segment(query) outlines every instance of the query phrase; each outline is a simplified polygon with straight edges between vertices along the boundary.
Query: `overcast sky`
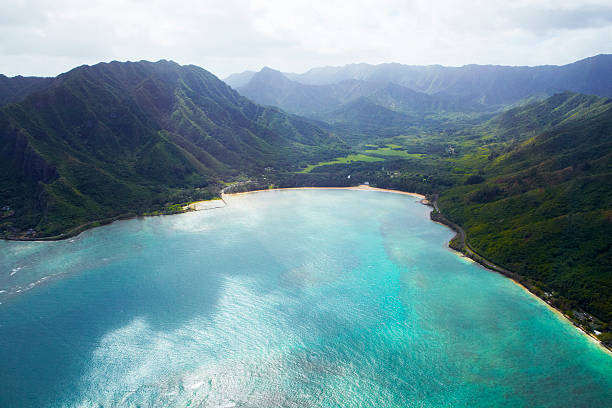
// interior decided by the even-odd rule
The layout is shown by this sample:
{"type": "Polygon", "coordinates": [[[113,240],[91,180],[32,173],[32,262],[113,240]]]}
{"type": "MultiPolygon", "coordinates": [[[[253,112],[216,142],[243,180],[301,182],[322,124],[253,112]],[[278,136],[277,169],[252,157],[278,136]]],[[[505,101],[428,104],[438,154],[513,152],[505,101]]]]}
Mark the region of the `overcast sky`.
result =
{"type": "Polygon", "coordinates": [[[383,63],[462,65],[470,63],[516,65],[563,64],[601,53],[612,53],[612,1],[608,0],[462,0],[350,0],[345,1],[323,0],[171,0],[0,0],[0,72],[10,76],[19,74],[53,76],[79,65],[114,60],[171,59],[183,64],[196,64],[223,78],[232,73],[269,66],[287,72],[303,72],[313,67],[363,62],[383,63]]]}

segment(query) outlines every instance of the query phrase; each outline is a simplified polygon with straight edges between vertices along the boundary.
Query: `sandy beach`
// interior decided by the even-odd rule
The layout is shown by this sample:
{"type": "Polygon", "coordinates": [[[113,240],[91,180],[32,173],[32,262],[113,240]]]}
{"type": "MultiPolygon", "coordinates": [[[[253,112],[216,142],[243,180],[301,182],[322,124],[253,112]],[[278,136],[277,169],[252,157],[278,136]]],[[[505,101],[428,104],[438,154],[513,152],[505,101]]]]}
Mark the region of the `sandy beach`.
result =
{"type": "Polygon", "coordinates": [[[183,207],[184,210],[190,210],[194,211],[207,210],[226,207],[226,203],[222,199],[218,199],[206,200],[196,201],[189,204],[183,207]]]}
{"type": "Polygon", "coordinates": [[[287,190],[320,190],[324,189],[331,190],[348,190],[371,191],[377,191],[384,192],[407,195],[413,196],[424,200],[426,196],[419,194],[410,192],[406,192],[398,190],[393,190],[373,187],[365,185],[362,185],[354,187],[302,187],[280,188],[269,189],[255,190],[243,192],[235,193],[224,193],[221,195],[234,196],[241,195],[260,192],[282,191],[287,190]]]}

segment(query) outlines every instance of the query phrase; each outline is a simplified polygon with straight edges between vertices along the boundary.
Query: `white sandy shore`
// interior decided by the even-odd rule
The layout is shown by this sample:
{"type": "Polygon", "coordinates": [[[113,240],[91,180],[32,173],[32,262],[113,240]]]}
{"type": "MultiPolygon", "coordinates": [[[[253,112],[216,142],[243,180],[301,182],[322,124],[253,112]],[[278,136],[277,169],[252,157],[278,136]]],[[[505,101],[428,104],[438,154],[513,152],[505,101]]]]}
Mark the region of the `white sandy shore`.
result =
{"type": "Polygon", "coordinates": [[[194,211],[207,210],[226,207],[227,205],[223,197],[230,196],[237,196],[254,193],[293,190],[348,190],[371,191],[376,191],[407,195],[413,196],[421,199],[424,204],[428,204],[425,196],[420,194],[409,192],[372,187],[364,185],[353,187],[306,187],[284,188],[265,189],[234,193],[221,193],[221,199],[205,200],[193,202],[183,207],[184,210],[190,210],[194,211]]]}
{"type": "Polygon", "coordinates": [[[221,199],[215,199],[211,200],[205,200],[193,202],[182,208],[187,211],[187,209],[197,211],[203,210],[207,210],[226,207],[226,203],[221,199]]]}
{"type": "Polygon", "coordinates": [[[377,191],[393,193],[413,196],[418,198],[425,199],[425,196],[420,194],[410,192],[406,192],[398,190],[394,190],[372,187],[365,185],[361,185],[356,187],[305,187],[283,188],[279,188],[260,190],[255,190],[243,192],[235,193],[225,193],[222,195],[232,196],[248,194],[253,193],[271,191],[298,190],[349,190],[372,191],[377,191]]]}

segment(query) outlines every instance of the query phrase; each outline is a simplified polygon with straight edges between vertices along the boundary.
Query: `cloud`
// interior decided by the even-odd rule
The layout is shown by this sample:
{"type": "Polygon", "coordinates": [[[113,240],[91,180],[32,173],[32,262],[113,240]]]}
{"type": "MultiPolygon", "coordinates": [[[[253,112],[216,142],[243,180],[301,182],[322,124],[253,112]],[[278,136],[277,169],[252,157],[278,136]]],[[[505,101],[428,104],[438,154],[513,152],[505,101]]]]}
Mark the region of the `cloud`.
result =
{"type": "Polygon", "coordinates": [[[0,72],[11,75],[54,75],[81,64],[112,60],[169,59],[199,65],[222,77],[234,72],[270,66],[286,71],[302,72],[314,66],[366,62],[375,63],[395,61],[400,63],[461,65],[469,63],[489,63],[514,65],[561,64],[599,53],[612,52],[612,8],[608,1],[554,0],[500,2],[482,1],[368,0],[340,1],[300,0],[204,1],[134,0],[83,1],[67,0],[0,0],[3,11],[0,15],[0,72]]]}

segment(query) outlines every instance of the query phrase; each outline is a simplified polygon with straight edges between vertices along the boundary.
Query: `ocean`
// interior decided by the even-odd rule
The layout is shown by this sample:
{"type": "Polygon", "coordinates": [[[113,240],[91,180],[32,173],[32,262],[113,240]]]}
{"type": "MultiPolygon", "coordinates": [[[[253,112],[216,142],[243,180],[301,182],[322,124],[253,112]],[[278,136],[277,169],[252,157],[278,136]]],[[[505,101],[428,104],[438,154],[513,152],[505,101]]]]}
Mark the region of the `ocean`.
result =
{"type": "Polygon", "coordinates": [[[326,190],[295,190],[262,192],[229,197],[224,208],[167,216],[127,220],[87,231],[74,238],[55,242],[0,242],[0,407],[131,407],[160,406],[221,407],[574,407],[609,406],[612,394],[612,356],[544,304],[510,280],[464,259],[446,247],[454,232],[429,220],[429,210],[415,197],[376,191],[326,190]]]}

